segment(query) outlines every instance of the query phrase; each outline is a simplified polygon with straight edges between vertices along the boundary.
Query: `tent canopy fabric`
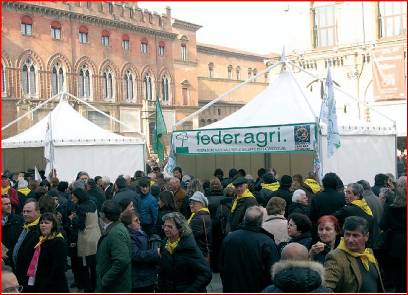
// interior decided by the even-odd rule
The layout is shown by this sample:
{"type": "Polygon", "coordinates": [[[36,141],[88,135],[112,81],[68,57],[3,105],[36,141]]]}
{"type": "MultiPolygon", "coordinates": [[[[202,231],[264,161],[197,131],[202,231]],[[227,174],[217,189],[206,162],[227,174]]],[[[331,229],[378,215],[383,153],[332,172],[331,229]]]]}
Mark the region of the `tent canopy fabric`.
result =
{"type": "Polygon", "coordinates": [[[106,130],[100,127],[83,117],[76,111],[65,101],[61,101],[53,111],[30,128],[15,136],[2,140],[2,148],[34,147],[41,147],[45,145],[45,141],[47,129],[49,122],[49,116],[51,116],[52,136],[53,142],[55,146],[79,145],[111,145],[118,144],[122,145],[131,144],[144,144],[143,138],[134,138],[121,136],[106,130]]]}
{"type": "MultiPolygon", "coordinates": [[[[302,89],[296,78],[291,71],[282,71],[274,80],[271,75],[271,81],[267,88],[259,94],[237,111],[221,120],[200,128],[200,130],[213,129],[221,129],[237,127],[243,128],[247,127],[312,123],[316,122],[320,114],[321,100],[319,97],[313,97],[304,89],[302,89]]],[[[369,123],[363,122],[354,116],[342,113],[338,108],[337,112],[339,129],[340,134],[348,134],[352,135],[361,134],[375,134],[379,135],[390,134],[395,134],[395,129],[392,122],[377,122],[369,123]]],[[[326,134],[326,127],[324,123],[319,123],[322,129],[322,133],[326,134]]],[[[343,94],[335,90],[335,97],[343,94]]]]}

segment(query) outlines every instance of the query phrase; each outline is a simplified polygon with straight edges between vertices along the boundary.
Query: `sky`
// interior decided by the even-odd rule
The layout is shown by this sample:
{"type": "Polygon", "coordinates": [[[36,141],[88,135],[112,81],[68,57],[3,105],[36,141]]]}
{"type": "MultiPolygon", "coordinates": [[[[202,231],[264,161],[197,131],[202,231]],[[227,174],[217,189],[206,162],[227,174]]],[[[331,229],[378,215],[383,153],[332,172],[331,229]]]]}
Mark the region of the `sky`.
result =
{"type": "Polygon", "coordinates": [[[300,5],[305,5],[305,3],[276,2],[163,2],[149,2],[139,1],[138,6],[143,9],[147,9],[151,11],[155,11],[161,14],[165,13],[165,7],[170,6],[172,10],[172,17],[203,26],[197,32],[197,42],[223,46],[259,54],[281,53],[283,46],[290,49],[295,47],[295,39],[296,17],[293,19],[293,11],[298,10],[297,14],[304,13],[299,11],[300,5]],[[291,12],[292,17],[288,17],[291,12]]]}

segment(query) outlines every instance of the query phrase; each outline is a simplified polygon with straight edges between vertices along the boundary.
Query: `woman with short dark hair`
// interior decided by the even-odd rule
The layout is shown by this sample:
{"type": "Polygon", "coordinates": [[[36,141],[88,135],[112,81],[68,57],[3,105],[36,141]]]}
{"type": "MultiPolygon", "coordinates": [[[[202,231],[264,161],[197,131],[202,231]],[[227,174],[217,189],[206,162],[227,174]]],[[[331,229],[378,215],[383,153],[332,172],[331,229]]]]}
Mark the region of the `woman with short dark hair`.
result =
{"type": "MultiPolygon", "coordinates": [[[[312,244],[311,229],[312,231],[312,224],[308,216],[298,213],[294,213],[288,216],[288,234],[290,238],[289,243],[296,242],[303,245],[309,250],[312,244]]],[[[282,248],[288,243],[281,243],[279,246],[280,249],[284,249],[282,248]]]]}
{"type": "Polygon", "coordinates": [[[56,293],[69,292],[67,280],[65,273],[67,251],[67,247],[60,229],[59,222],[55,215],[51,213],[46,213],[41,216],[39,222],[41,235],[40,236],[39,241],[35,247],[34,253],[27,272],[28,278],[29,276],[28,285],[34,287],[33,292],[44,293],[56,293]]]}

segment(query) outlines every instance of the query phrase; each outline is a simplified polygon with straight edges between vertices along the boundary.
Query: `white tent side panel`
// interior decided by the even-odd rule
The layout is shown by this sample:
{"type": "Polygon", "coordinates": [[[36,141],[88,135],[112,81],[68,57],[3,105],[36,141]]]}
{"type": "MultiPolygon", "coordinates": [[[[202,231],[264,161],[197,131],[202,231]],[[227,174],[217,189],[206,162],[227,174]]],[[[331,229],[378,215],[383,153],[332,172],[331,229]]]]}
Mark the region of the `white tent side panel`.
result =
{"type": "Polygon", "coordinates": [[[55,161],[55,167],[57,170],[57,175],[60,180],[73,181],[79,171],[86,171],[91,177],[100,176],[109,176],[112,182],[120,175],[134,175],[136,170],[140,170],[144,171],[144,152],[143,145],[100,145],[91,147],[87,146],[57,146],[54,153],[55,161]]]}
{"type": "Polygon", "coordinates": [[[327,156],[327,137],[322,135],[323,164],[323,173],[333,172],[337,173],[343,181],[344,185],[364,179],[373,185],[375,175],[379,173],[391,173],[396,175],[396,144],[394,135],[341,135],[341,146],[329,160],[327,156]]]}

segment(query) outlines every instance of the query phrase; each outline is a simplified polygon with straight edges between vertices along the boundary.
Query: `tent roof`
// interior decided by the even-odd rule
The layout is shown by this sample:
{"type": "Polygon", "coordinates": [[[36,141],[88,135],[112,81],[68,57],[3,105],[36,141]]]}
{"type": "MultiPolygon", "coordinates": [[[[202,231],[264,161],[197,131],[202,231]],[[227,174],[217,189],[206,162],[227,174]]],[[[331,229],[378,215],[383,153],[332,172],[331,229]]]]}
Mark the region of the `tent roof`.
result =
{"type": "MultiPolygon", "coordinates": [[[[270,83],[267,88],[256,96],[244,106],[235,112],[221,120],[198,129],[220,129],[242,127],[251,127],[281,125],[309,123],[315,123],[320,112],[321,102],[320,97],[311,96],[306,90],[301,87],[298,81],[291,71],[281,71],[270,83]]],[[[391,122],[371,123],[363,122],[354,116],[344,114],[337,111],[339,131],[342,134],[395,134],[395,129],[391,122]]],[[[323,134],[327,133],[325,123],[320,123],[323,134]]],[[[341,93],[335,92],[335,97],[341,93]]]]}
{"type": "Polygon", "coordinates": [[[83,117],[68,104],[68,102],[62,100],[49,114],[30,128],[15,136],[2,140],[2,148],[32,147],[40,147],[45,145],[46,132],[49,120],[49,116],[51,116],[52,135],[54,146],[80,145],[92,145],[133,144],[144,144],[144,140],[140,138],[125,137],[106,130],[100,127],[83,117]]]}
{"type": "Polygon", "coordinates": [[[224,119],[201,128],[202,129],[213,129],[220,128],[241,127],[262,126],[287,124],[308,123],[316,122],[316,116],[307,103],[305,95],[291,72],[284,71],[280,74],[269,86],[244,106],[224,119]]]}

